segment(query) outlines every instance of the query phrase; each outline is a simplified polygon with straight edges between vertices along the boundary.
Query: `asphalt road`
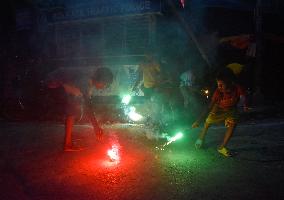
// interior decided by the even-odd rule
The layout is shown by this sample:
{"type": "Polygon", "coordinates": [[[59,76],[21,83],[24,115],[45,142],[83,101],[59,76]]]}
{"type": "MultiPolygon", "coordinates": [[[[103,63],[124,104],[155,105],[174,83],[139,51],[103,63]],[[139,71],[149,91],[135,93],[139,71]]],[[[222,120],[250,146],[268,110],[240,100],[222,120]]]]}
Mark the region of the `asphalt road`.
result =
{"type": "Polygon", "coordinates": [[[232,158],[225,158],[218,154],[216,149],[221,140],[225,129],[221,126],[210,129],[206,141],[205,149],[199,150],[194,149],[194,141],[200,129],[188,130],[184,132],[184,137],[170,144],[162,152],[154,147],[164,144],[165,139],[157,139],[144,127],[136,127],[124,125],[105,126],[106,133],[103,141],[97,142],[89,125],[76,125],[74,132],[74,142],[86,148],[81,152],[63,152],[62,147],[64,132],[63,124],[47,123],[0,123],[0,150],[1,154],[0,167],[1,178],[0,183],[0,199],[38,199],[43,200],[66,199],[71,200],[75,199],[124,200],[142,199],[146,200],[153,199],[217,199],[284,199],[284,192],[282,184],[284,183],[284,136],[283,132],[284,121],[279,120],[273,121],[263,121],[240,125],[236,130],[235,134],[230,143],[230,147],[237,154],[232,158]],[[113,145],[119,146],[120,160],[116,162],[111,162],[106,152],[113,145]]]}

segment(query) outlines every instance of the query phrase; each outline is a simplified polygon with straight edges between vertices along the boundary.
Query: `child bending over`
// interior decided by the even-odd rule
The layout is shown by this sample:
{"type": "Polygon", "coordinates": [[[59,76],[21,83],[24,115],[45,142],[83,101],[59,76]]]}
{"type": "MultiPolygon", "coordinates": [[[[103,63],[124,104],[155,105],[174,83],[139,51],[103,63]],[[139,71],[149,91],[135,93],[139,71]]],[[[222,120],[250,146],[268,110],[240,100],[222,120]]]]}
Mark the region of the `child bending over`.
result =
{"type": "Polygon", "coordinates": [[[246,98],[244,90],[238,85],[234,83],[229,72],[223,71],[218,74],[216,78],[217,84],[217,88],[214,93],[210,104],[206,110],[199,118],[197,121],[192,124],[192,128],[198,127],[201,120],[208,114],[207,118],[205,121],[204,127],[195,143],[195,147],[198,149],[201,148],[204,142],[204,139],[209,127],[213,124],[224,122],[227,129],[224,136],[223,140],[217,150],[218,152],[226,157],[233,156],[227,147],[228,143],[233,134],[233,133],[238,121],[238,113],[237,106],[239,101],[241,100],[243,105],[244,111],[248,110],[246,98]]]}

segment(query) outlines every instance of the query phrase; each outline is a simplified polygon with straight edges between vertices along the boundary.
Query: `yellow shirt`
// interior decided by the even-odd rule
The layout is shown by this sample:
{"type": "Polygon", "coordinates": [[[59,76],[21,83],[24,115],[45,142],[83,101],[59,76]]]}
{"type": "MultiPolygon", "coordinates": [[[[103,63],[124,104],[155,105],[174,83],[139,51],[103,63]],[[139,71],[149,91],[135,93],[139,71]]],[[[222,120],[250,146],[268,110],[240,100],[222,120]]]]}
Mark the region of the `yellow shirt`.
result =
{"type": "Polygon", "coordinates": [[[144,87],[147,88],[151,88],[155,86],[156,86],[159,81],[160,65],[158,63],[154,62],[149,62],[151,63],[142,63],[140,66],[141,69],[143,73],[143,79],[144,87]]]}
{"type": "Polygon", "coordinates": [[[239,75],[241,72],[244,66],[245,65],[242,65],[238,63],[230,63],[232,64],[227,64],[229,65],[225,66],[232,70],[235,75],[239,75]]]}

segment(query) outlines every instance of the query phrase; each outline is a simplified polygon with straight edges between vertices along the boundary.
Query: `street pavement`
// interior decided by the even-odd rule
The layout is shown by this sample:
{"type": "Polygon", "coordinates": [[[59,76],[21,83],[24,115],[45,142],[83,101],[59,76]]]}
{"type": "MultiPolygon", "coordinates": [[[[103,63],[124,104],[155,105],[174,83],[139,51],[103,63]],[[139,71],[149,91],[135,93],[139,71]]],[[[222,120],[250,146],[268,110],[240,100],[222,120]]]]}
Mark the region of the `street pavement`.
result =
{"type": "Polygon", "coordinates": [[[164,150],[156,149],[166,142],[165,138],[159,138],[149,129],[143,125],[115,124],[104,125],[105,134],[103,140],[99,142],[94,137],[91,126],[87,124],[76,125],[74,129],[74,143],[83,147],[84,151],[74,152],[64,152],[62,148],[64,133],[64,127],[62,123],[48,122],[0,122],[0,150],[1,154],[0,167],[1,178],[0,183],[0,199],[42,200],[65,199],[72,200],[85,199],[112,200],[157,199],[211,199],[284,199],[284,192],[282,186],[284,182],[284,153],[284,119],[256,119],[241,123],[237,128],[229,146],[236,154],[231,158],[225,158],[217,153],[216,148],[221,141],[225,130],[224,126],[214,126],[209,130],[204,148],[200,150],[195,150],[194,143],[200,129],[183,129],[184,137],[166,146],[164,150]],[[120,161],[111,161],[107,155],[107,151],[114,145],[118,146],[120,161]]]}

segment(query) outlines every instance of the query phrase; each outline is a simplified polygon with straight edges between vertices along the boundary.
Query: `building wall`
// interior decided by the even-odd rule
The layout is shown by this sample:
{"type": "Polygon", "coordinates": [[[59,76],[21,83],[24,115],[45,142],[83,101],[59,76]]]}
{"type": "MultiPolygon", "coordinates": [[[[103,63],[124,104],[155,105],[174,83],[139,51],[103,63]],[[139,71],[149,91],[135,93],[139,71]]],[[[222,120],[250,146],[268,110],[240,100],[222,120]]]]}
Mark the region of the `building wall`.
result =
{"type": "Polygon", "coordinates": [[[99,64],[107,63],[112,61],[119,62],[125,62],[123,56],[128,62],[132,59],[131,63],[143,56],[145,49],[150,45],[155,47],[153,35],[154,33],[152,22],[153,23],[152,17],[149,15],[143,15],[141,16],[115,17],[104,19],[72,22],[60,24],[55,24],[55,38],[56,53],[54,59],[65,60],[81,60],[80,64],[95,64],[91,62],[99,61],[103,63],[96,63],[99,64]]]}

